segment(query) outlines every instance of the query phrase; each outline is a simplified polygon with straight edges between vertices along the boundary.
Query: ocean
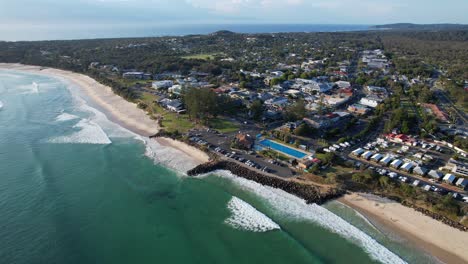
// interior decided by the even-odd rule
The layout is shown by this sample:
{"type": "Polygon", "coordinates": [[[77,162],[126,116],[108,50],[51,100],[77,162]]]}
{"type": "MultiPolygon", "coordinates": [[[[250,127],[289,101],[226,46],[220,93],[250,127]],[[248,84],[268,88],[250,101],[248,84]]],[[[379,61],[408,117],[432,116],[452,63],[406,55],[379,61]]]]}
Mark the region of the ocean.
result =
{"type": "Polygon", "coordinates": [[[362,31],[371,29],[370,25],[313,24],[204,24],[182,25],[152,25],[144,24],[142,25],[95,25],[91,26],[87,25],[34,25],[31,30],[30,24],[26,27],[20,25],[0,26],[0,40],[9,41],[14,41],[55,40],[85,39],[104,38],[122,38],[145,37],[174,36],[180,36],[194,34],[209,34],[221,30],[227,30],[239,33],[267,33],[290,32],[333,32],[362,31]]]}
{"type": "Polygon", "coordinates": [[[113,263],[380,263],[430,263],[435,261],[404,241],[378,230],[355,211],[337,202],[332,202],[324,206],[307,205],[303,200],[279,190],[257,184],[223,171],[192,178],[186,176],[187,162],[180,153],[134,134],[107,119],[105,115],[86,101],[73,86],[62,80],[46,76],[10,71],[0,71],[0,100],[3,104],[0,115],[0,263],[113,263]]]}

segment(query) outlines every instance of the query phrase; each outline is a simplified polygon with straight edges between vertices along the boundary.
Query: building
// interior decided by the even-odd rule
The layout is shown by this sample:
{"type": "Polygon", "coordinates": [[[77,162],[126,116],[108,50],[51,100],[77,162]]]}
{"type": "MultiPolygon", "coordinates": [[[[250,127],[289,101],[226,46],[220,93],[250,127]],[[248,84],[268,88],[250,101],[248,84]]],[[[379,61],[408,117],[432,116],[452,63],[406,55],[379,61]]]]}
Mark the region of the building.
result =
{"type": "Polygon", "coordinates": [[[143,72],[129,71],[131,72],[126,72],[122,75],[124,79],[131,79],[144,80],[148,80],[152,78],[151,74],[147,74],[143,72]]]}
{"type": "Polygon", "coordinates": [[[400,169],[404,171],[410,172],[413,169],[414,165],[412,163],[408,162],[404,164],[403,164],[400,169]]]}
{"type": "Polygon", "coordinates": [[[428,176],[437,180],[441,180],[443,177],[444,176],[443,173],[440,172],[435,170],[430,170],[428,174],[427,174],[428,176]]]}
{"type": "Polygon", "coordinates": [[[418,166],[413,169],[413,173],[414,173],[418,175],[425,176],[428,172],[429,171],[425,168],[420,166],[418,166]]]}
{"type": "Polygon", "coordinates": [[[394,160],[393,162],[391,162],[390,166],[397,169],[403,164],[403,161],[402,161],[398,159],[394,160]]]}
{"type": "Polygon", "coordinates": [[[352,154],[355,156],[359,156],[362,155],[365,151],[364,149],[360,148],[357,149],[353,151],[352,150],[352,154]]]}
{"type": "Polygon", "coordinates": [[[370,112],[370,108],[367,107],[367,106],[360,104],[351,104],[347,109],[349,112],[354,113],[361,115],[364,115],[370,112]]]}
{"type": "Polygon", "coordinates": [[[372,86],[367,86],[365,87],[366,91],[367,91],[372,94],[377,94],[386,95],[387,93],[387,92],[386,88],[382,87],[372,86]]]}
{"type": "Polygon", "coordinates": [[[450,169],[452,172],[463,176],[468,176],[468,167],[466,163],[452,159],[450,159],[446,166],[446,168],[450,169]]]}
{"type": "Polygon", "coordinates": [[[362,105],[367,106],[374,108],[378,106],[383,100],[381,98],[374,96],[369,96],[362,98],[359,103],[362,105]]]}
{"type": "Polygon", "coordinates": [[[182,92],[182,86],[180,85],[175,85],[171,86],[169,89],[168,87],[168,92],[171,92],[169,93],[180,95],[182,92]]]}
{"type": "Polygon", "coordinates": [[[454,184],[455,184],[456,177],[454,176],[456,175],[450,174],[446,174],[443,178],[443,180],[447,182],[447,183],[454,184]]]}
{"type": "Polygon", "coordinates": [[[166,89],[174,85],[174,82],[170,80],[164,80],[162,81],[156,81],[152,83],[152,88],[157,89],[166,89]]]}
{"type": "Polygon", "coordinates": [[[159,101],[159,103],[161,106],[169,110],[170,111],[180,113],[184,112],[185,110],[183,107],[183,105],[180,100],[176,99],[173,100],[166,98],[163,99],[159,101]]]}
{"type": "Polygon", "coordinates": [[[389,166],[389,165],[393,159],[393,158],[389,156],[386,156],[380,160],[380,162],[382,165],[389,166]]]}
{"type": "Polygon", "coordinates": [[[376,153],[378,154],[373,155],[371,158],[373,161],[378,162],[384,157],[382,154],[376,153]]]}
{"type": "Polygon", "coordinates": [[[462,188],[463,190],[467,190],[468,188],[468,179],[464,178],[460,178],[456,183],[457,186],[462,188]]]}
{"type": "Polygon", "coordinates": [[[238,133],[235,138],[234,141],[235,145],[240,149],[249,150],[253,148],[255,141],[255,139],[248,134],[242,133],[238,133]]]}
{"type": "Polygon", "coordinates": [[[334,83],[340,88],[349,88],[351,87],[351,83],[346,81],[338,81],[334,83]]]}
{"type": "Polygon", "coordinates": [[[375,154],[371,151],[367,151],[363,153],[361,157],[367,160],[368,160],[375,154]]]}
{"type": "Polygon", "coordinates": [[[315,164],[315,162],[311,159],[306,158],[302,159],[298,161],[298,165],[297,166],[301,169],[306,170],[315,164]]]}

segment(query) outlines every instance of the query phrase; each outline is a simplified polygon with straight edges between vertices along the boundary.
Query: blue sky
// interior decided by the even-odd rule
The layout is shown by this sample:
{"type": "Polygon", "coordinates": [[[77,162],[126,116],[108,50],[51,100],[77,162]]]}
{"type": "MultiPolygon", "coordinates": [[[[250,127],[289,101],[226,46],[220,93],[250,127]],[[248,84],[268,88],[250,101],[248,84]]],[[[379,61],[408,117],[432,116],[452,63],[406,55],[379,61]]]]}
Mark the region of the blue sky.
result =
{"type": "Polygon", "coordinates": [[[136,24],[191,24],[195,23],[204,24],[218,23],[222,24],[239,23],[302,23],[325,24],[376,24],[400,22],[427,23],[463,23],[468,24],[468,0],[318,0],[0,0],[0,27],[29,27],[33,28],[42,25],[87,25],[136,24]]]}

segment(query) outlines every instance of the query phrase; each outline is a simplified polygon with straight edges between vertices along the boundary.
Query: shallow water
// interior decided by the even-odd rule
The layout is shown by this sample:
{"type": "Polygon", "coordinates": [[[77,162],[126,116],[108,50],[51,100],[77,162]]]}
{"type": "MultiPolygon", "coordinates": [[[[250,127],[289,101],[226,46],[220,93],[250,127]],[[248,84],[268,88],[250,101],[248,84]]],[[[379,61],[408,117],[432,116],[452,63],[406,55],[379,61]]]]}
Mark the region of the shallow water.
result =
{"type": "Polygon", "coordinates": [[[300,199],[281,191],[259,185],[222,171],[191,179],[183,174],[188,164],[181,154],[155,143],[147,144],[144,140],[107,120],[103,114],[87,105],[64,83],[50,77],[0,70],[0,100],[5,106],[0,112],[0,234],[0,257],[2,263],[373,263],[380,261],[387,263],[398,263],[404,260],[423,263],[428,259],[416,251],[407,248],[400,242],[374,231],[371,227],[348,216],[339,207],[307,205],[300,199]]]}

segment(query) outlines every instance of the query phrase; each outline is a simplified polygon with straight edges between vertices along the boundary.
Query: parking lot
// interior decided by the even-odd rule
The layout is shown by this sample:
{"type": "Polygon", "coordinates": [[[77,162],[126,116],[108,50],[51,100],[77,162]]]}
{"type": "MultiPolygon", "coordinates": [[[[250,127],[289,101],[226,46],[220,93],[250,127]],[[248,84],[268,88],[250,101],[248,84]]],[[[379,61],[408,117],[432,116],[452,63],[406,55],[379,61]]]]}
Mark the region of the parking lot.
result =
{"type": "Polygon", "coordinates": [[[222,134],[212,129],[206,129],[202,130],[193,130],[190,134],[189,139],[193,142],[200,145],[205,146],[213,152],[227,159],[235,160],[246,165],[246,166],[260,170],[264,172],[271,173],[281,177],[286,177],[286,178],[295,176],[295,172],[289,168],[286,164],[270,159],[266,159],[252,151],[234,151],[230,149],[231,141],[235,134],[231,135],[222,134]]]}

